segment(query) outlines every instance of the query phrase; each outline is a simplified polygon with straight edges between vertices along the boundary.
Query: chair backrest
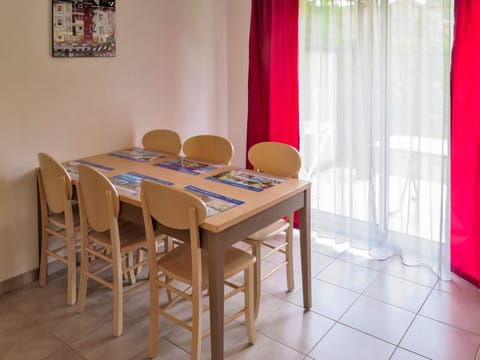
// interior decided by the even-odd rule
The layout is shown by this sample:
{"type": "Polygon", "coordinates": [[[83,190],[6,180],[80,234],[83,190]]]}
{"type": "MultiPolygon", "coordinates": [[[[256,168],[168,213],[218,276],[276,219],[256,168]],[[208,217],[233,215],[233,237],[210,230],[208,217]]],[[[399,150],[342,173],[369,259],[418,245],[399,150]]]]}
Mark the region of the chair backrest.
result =
{"type": "Polygon", "coordinates": [[[233,154],[234,149],[232,143],[227,139],[223,137],[215,135],[198,135],[188,138],[183,145],[183,152],[186,157],[198,160],[208,161],[208,162],[224,164],[230,164],[233,154]]]}
{"type": "Polygon", "coordinates": [[[284,143],[274,142],[263,142],[253,145],[248,152],[248,159],[253,166],[255,170],[273,175],[285,177],[297,177],[301,166],[301,158],[299,152],[293,147],[284,143]]]}
{"type": "Polygon", "coordinates": [[[161,224],[171,228],[178,229],[189,229],[191,255],[190,257],[192,269],[192,285],[193,291],[201,287],[202,279],[202,273],[199,224],[203,223],[207,215],[207,209],[205,204],[196,196],[184,190],[146,180],[141,183],[141,194],[142,206],[149,257],[150,276],[151,280],[158,276],[155,264],[157,256],[156,252],[155,239],[152,218],[161,224]]]}
{"type": "Polygon", "coordinates": [[[118,193],[112,184],[106,176],[90,166],[84,165],[78,165],[79,179],[79,199],[81,215],[86,216],[87,223],[97,232],[103,232],[110,229],[112,218],[118,218],[120,207],[118,193]]]}
{"type": "Polygon", "coordinates": [[[53,213],[61,213],[65,211],[65,207],[67,203],[67,200],[71,200],[73,192],[71,179],[68,173],[61,163],[57,161],[49,155],[45,153],[38,153],[39,171],[39,180],[41,196],[44,196],[48,207],[53,213]]]}
{"type": "Polygon", "coordinates": [[[157,151],[164,152],[172,154],[179,155],[182,147],[181,139],[178,133],[172,130],[164,129],[156,129],[148,132],[143,136],[142,140],[142,144],[145,149],[157,151]]]}
{"type": "Polygon", "coordinates": [[[144,180],[141,184],[142,204],[143,210],[157,221],[165,226],[176,229],[189,229],[191,225],[192,220],[197,224],[201,224],[205,219],[207,212],[206,205],[202,202],[200,198],[185,190],[155,182],[144,180]],[[196,219],[189,218],[189,209],[195,209],[196,219]]]}

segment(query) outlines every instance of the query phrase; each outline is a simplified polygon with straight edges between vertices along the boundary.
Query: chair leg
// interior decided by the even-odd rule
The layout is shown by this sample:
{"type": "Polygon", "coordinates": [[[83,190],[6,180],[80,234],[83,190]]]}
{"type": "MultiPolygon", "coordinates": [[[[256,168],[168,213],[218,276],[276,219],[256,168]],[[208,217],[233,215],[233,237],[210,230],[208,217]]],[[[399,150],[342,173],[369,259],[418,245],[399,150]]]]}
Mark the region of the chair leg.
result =
{"type": "MultiPolygon", "coordinates": [[[[136,259],[137,257],[137,263],[140,264],[144,261],[144,253],[142,249],[138,249],[136,259]]],[[[137,275],[141,272],[142,268],[142,265],[137,265],[139,266],[135,269],[134,274],[137,275]]]]}
{"type": "MultiPolygon", "coordinates": [[[[173,249],[177,246],[178,246],[179,242],[178,240],[169,236],[165,236],[163,240],[163,250],[162,252],[165,253],[172,250],[173,249]]],[[[160,245],[161,247],[161,243],[157,241],[156,243],[156,247],[157,253],[161,253],[160,245]]]]}
{"type": "MultiPolygon", "coordinates": [[[[166,289],[168,302],[170,303],[172,300],[173,299],[172,294],[170,290],[166,289]]],[[[167,283],[168,284],[171,280],[171,278],[166,275],[165,276],[165,283],[167,283]]]]}
{"type": "Polygon", "coordinates": [[[173,244],[172,239],[168,236],[166,236],[164,240],[164,250],[163,250],[165,253],[173,249],[173,244]]]}
{"type": "MultiPolygon", "coordinates": [[[[131,281],[131,280],[130,276],[128,272],[122,272],[122,279],[125,281],[131,281]]],[[[127,257],[123,257],[125,258],[122,258],[122,266],[123,268],[127,268],[128,266],[127,257]]]]}
{"type": "Polygon", "coordinates": [[[44,231],[42,231],[41,257],[40,263],[39,276],[39,286],[42,287],[46,285],[47,277],[48,258],[48,254],[44,250],[48,249],[48,245],[49,235],[44,231]]]}
{"type": "Polygon", "coordinates": [[[259,312],[260,301],[261,289],[261,242],[257,242],[252,245],[252,254],[256,259],[253,270],[253,275],[254,281],[253,280],[254,303],[254,314],[255,320],[258,316],[259,312]]]}
{"type": "Polygon", "coordinates": [[[245,288],[244,292],[245,310],[245,315],[247,334],[248,339],[250,344],[255,344],[256,340],[256,336],[254,310],[254,297],[253,284],[254,280],[253,271],[253,266],[249,266],[244,272],[245,288]]]}
{"type": "Polygon", "coordinates": [[[192,289],[192,342],[191,359],[201,359],[201,338],[202,340],[201,331],[202,302],[201,299],[202,295],[202,291],[201,286],[192,289]]]}
{"type": "Polygon", "coordinates": [[[73,305],[76,301],[76,257],[75,240],[73,236],[67,239],[67,301],[68,305],[73,305]]]}
{"type": "MultiPolygon", "coordinates": [[[[130,269],[129,271],[128,269],[128,276],[129,282],[133,285],[137,284],[136,283],[136,278],[134,269],[130,269]]],[[[129,268],[133,266],[134,264],[134,260],[133,251],[129,251],[127,255],[127,259],[126,263],[129,268]]]]}
{"type": "Polygon", "coordinates": [[[122,335],[123,329],[123,292],[122,269],[122,262],[120,258],[120,253],[116,257],[114,254],[113,265],[113,304],[113,335],[118,336],[122,335]]]}
{"type": "MultiPolygon", "coordinates": [[[[294,289],[294,278],[293,255],[293,224],[292,222],[286,232],[286,241],[287,243],[285,251],[286,251],[286,255],[285,253],[287,263],[286,267],[287,277],[287,287],[289,291],[295,290],[294,289]]],[[[293,216],[290,217],[293,218],[293,216]]]]}
{"type": "Polygon", "coordinates": [[[78,297],[77,308],[78,313],[85,311],[86,303],[87,288],[88,280],[87,274],[89,266],[90,256],[82,247],[81,256],[81,261],[80,280],[78,297]]]}
{"type": "Polygon", "coordinates": [[[148,346],[148,357],[152,358],[156,356],[158,351],[158,331],[159,315],[158,311],[159,303],[159,291],[158,287],[154,283],[155,279],[150,279],[150,310],[149,323],[148,346]]]}

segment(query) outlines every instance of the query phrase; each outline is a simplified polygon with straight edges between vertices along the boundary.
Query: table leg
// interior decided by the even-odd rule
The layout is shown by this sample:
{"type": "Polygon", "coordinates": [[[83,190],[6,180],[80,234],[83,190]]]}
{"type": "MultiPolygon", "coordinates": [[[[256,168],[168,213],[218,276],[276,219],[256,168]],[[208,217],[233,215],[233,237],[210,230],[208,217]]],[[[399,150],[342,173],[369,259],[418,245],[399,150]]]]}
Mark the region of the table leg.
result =
{"type": "Polygon", "coordinates": [[[304,307],[307,311],[310,309],[312,304],[311,283],[311,235],[310,212],[310,187],[304,191],[304,207],[299,210],[300,226],[300,240],[302,271],[302,279],[303,295],[304,307]]]}
{"type": "Polygon", "coordinates": [[[208,264],[209,288],[210,324],[211,332],[210,336],[211,340],[211,358],[214,360],[223,359],[224,341],[224,254],[224,240],[217,234],[208,233],[201,240],[205,241],[208,253],[208,264]]]}

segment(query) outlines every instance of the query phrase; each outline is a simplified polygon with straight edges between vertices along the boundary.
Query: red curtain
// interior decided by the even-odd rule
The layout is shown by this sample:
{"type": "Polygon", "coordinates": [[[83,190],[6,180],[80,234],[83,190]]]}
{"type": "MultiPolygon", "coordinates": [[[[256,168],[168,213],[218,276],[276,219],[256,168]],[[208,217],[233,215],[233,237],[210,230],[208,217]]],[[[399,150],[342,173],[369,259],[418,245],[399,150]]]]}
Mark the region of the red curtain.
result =
{"type": "Polygon", "coordinates": [[[264,141],[275,141],[287,143],[298,149],[299,141],[298,79],[298,0],[252,0],[249,52],[248,105],[247,150],[254,144],[264,141]]]}
{"type": "Polygon", "coordinates": [[[477,286],[480,286],[480,0],[455,0],[455,22],[454,41],[452,57],[451,92],[452,101],[451,108],[451,245],[451,270],[477,286]]]}

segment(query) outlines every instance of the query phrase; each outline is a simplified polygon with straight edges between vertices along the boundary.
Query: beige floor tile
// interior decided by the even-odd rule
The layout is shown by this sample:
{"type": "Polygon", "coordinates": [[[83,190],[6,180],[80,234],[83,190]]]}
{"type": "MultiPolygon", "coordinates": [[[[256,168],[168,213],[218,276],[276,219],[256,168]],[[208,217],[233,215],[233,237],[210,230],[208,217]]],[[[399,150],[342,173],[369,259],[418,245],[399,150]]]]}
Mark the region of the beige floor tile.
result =
{"type": "Polygon", "coordinates": [[[50,324],[50,330],[57,338],[70,345],[81,339],[102,326],[113,323],[111,314],[102,317],[86,312],[79,314],[74,312],[69,315],[50,324]]]}
{"type": "Polygon", "coordinates": [[[456,293],[451,294],[436,290],[434,289],[421,309],[420,314],[426,317],[431,318],[468,331],[474,332],[480,335],[480,293],[475,296],[467,296],[456,293]]]}
{"type": "Polygon", "coordinates": [[[34,326],[34,327],[22,329],[14,334],[10,333],[3,335],[0,341],[0,360],[41,360],[65,347],[64,343],[45,329],[40,326],[34,326]]]}
{"type": "Polygon", "coordinates": [[[412,282],[385,274],[381,274],[368,288],[364,293],[364,295],[380,300],[399,307],[411,312],[416,313],[420,308],[426,299],[430,292],[431,288],[416,284],[412,282]]]}
{"type": "Polygon", "coordinates": [[[38,330],[39,333],[47,331],[39,323],[34,321],[30,316],[27,316],[22,312],[13,309],[9,312],[7,311],[0,313],[0,350],[0,359],[8,353],[9,349],[14,349],[17,343],[20,343],[29,335],[35,336],[34,330],[38,330]],[[5,351],[5,355],[1,355],[4,353],[5,351]]]}
{"type": "Polygon", "coordinates": [[[361,293],[375,280],[379,274],[379,272],[351,263],[337,259],[315,277],[316,278],[347,289],[361,293]]]}
{"type": "Polygon", "coordinates": [[[426,267],[422,266],[408,266],[403,264],[401,257],[396,256],[385,270],[385,273],[394,276],[417,283],[418,284],[430,287],[434,286],[438,280],[438,276],[434,274],[432,270],[426,267]]]}
{"type": "Polygon", "coordinates": [[[124,297],[124,312],[130,317],[135,320],[142,318],[146,315],[148,316],[150,307],[150,290],[148,284],[131,293],[124,297]]]}
{"type": "Polygon", "coordinates": [[[22,311],[5,306],[3,309],[4,311],[0,312],[0,344],[2,344],[2,340],[4,340],[5,336],[10,335],[14,333],[19,332],[27,328],[33,327],[35,324],[34,320],[30,316],[26,316],[22,311]]]}
{"type": "Polygon", "coordinates": [[[391,343],[397,345],[414,319],[415,314],[377,300],[362,296],[355,302],[341,318],[340,322],[391,343]]]}
{"type": "MultiPolygon", "coordinates": [[[[312,306],[311,310],[334,320],[338,320],[359,296],[359,294],[344,288],[333,285],[324,281],[313,278],[312,281],[312,306]]],[[[303,293],[301,290],[297,290],[294,294],[288,301],[292,302],[300,306],[303,306],[303,293]]]]}
{"type": "Polygon", "coordinates": [[[390,360],[427,360],[428,358],[422,356],[398,347],[390,360]]]}
{"type": "Polygon", "coordinates": [[[103,359],[127,360],[131,359],[137,354],[146,349],[148,344],[147,337],[147,328],[136,323],[127,317],[124,317],[123,332],[122,336],[116,337],[112,336],[112,323],[107,323],[71,345],[73,349],[87,360],[105,360],[103,359]]]}
{"type": "Polygon", "coordinates": [[[66,286],[66,282],[65,278],[59,278],[49,281],[46,286],[39,288],[37,282],[32,283],[23,288],[16,291],[7,296],[4,303],[4,306],[9,309],[17,309],[22,311],[28,315],[36,315],[46,310],[49,310],[53,308],[70,308],[67,304],[66,286]]]}
{"type": "Polygon", "coordinates": [[[343,360],[347,359],[364,360],[388,360],[395,349],[395,346],[356,330],[338,323],[337,323],[318,344],[313,349],[308,355],[313,358],[319,360],[343,360]]]}
{"type": "Polygon", "coordinates": [[[44,359],[42,360],[84,360],[84,358],[69,347],[65,345],[64,347],[58,350],[44,359]]]}
{"type": "MultiPolygon", "coordinates": [[[[152,360],[190,360],[190,354],[172,343],[162,338],[160,338],[158,342],[158,351],[157,355],[152,360]]],[[[137,354],[132,357],[131,360],[149,360],[148,353],[148,348],[146,348],[137,354]]]]}
{"type": "Polygon", "coordinates": [[[76,315],[76,306],[68,306],[62,302],[61,304],[56,304],[52,303],[51,305],[45,304],[39,306],[37,311],[28,315],[36,322],[42,324],[42,326],[49,330],[51,330],[56,327],[61,323],[70,319],[76,315]]]}
{"type": "Polygon", "coordinates": [[[265,335],[302,353],[307,354],[334,324],[335,322],[311,311],[305,312],[302,307],[297,306],[293,304],[285,303],[270,315],[257,325],[257,331],[265,335]]]}
{"type": "MultiPolygon", "coordinates": [[[[279,360],[298,360],[303,359],[305,355],[292,349],[285,345],[281,344],[262,334],[257,331],[256,343],[252,345],[248,343],[243,326],[231,326],[226,329],[225,336],[225,359],[232,360],[272,359],[279,360]]],[[[205,339],[208,345],[204,347],[205,352],[202,353],[202,359],[210,359],[210,352],[209,339],[205,339]]]]}
{"type": "Polygon", "coordinates": [[[476,335],[430,319],[418,316],[400,344],[401,347],[435,360],[471,360],[475,359],[475,354],[480,343],[480,337],[476,335]]]}

